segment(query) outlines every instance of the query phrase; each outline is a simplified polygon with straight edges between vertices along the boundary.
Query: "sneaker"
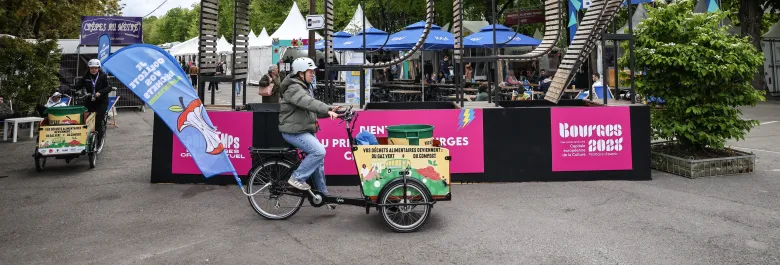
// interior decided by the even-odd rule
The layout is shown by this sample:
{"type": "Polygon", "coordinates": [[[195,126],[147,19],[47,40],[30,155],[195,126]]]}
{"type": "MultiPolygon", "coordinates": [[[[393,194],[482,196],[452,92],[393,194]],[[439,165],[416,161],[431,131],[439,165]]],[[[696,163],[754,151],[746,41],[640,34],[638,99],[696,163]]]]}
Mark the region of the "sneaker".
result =
{"type": "Polygon", "coordinates": [[[336,206],[336,204],[327,204],[326,206],[328,210],[335,210],[336,206]]]}
{"type": "Polygon", "coordinates": [[[312,188],[306,183],[300,182],[291,177],[288,181],[288,184],[300,190],[308,190],[312,188]]]}

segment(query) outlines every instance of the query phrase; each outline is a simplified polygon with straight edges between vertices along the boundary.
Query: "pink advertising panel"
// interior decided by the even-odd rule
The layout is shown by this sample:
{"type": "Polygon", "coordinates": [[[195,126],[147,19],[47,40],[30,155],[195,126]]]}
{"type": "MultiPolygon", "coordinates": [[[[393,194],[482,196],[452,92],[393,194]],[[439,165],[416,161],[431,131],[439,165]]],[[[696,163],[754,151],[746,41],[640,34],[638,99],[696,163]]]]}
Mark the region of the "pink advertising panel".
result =
{"type": "MultiPolygon", "coordinates": [[[[361,130],[366,130],[378,137],[387,137],[387,126],[406,124],[426,124],[434,126],[434,138],[441,141],[442,147],[449,148],[452,159],[451,168],[451,173],[484,173],[483,120],[483,114],[481,109],[454,109],[450,110],[374,110],[360,111],[355,128],[354,136],[361,130]]],[[[326,175],[345,175],[358,174],[352,157],[344,124],[339,124],[339,120],[320,119],[321,130],[316,136],[326,146],[325,171],[326,175]]]]}
{"type": "Polygon", "coordinates": [[[552,171],[591,171],[614,170],[632,170],[632,153],[630,111],[628,106],[622,107],[587,107],[551,108],[552,156],[552,171]]]}
{"type": "MultiPolygon", "coordinates": [[[[213,123],[228,156],[239,175],[243,175],[247,174],[251,167],[252,163],[248,148],[252,146],[253,134],[253,112],[217,111],[207,111],[208,115],[213,123]]],[[[189,153],[181,143],[175,134],[173,138],[172,173],[177,174],[202,174],[194,162],[189,153]]],[[[200,145],[205,145],[205,141],[201,138],[195,139],[182,139],[185,141],[201,141],[200,145]]],[[[232,173],[224,173],[221,175],[232,175],[232,173]]]]}

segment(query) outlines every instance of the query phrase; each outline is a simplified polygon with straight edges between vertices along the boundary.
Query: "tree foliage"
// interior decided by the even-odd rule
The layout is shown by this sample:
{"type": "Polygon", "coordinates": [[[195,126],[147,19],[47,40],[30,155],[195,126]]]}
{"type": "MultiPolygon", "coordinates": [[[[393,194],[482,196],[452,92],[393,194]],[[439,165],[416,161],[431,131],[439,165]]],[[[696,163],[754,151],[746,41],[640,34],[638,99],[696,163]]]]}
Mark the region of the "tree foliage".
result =
{"type": "Polygon", "coordinates": [[[31,112],[41,96],[52,93],[58,87],[59,83],[57,76],[60,64],[60,52],[55,41],[51,40],[35,42],[31,42],[20,38],[0,37],[0,76],[3,80],[0,86],[0,94],[9,97],[16,95],[13,99],[14,107],[24,113],[31,112]]]}
{"type": "MultiPolygon", "coordinates": [[[[753,106],[764,99],[762,91],[754,90],[750,83],[757,69],[763,62],[763,54],[755,49],[749,38],[730,35],[717,24],[729,13],[723,12],[697,14],[691,13],[696,0],[685,0],[667,5],[661,5],[657,8],[648,7],[649,18],[640,23],[635,33],[635,57],[637,69],[645,69],[646,75],[636,76],[636,90],[641,96],[665,100],[663,110],[655,111],[652,119],[653,136],[657,139],[677,139],[686,149],[697,150],[704,148],[723,148],[727,139],[744,139],[744,135],[753,127],[757,125],[758,121],[741,119],[739,106],[753,106]]],[[[625,66],[629,56],[625,55],[620,59],[625,66]]]]}
{"type": "Polygon", "coordinates": [[[54,1],[32,0],[0,0],[0,32],[23,38],[78,38],[80,30],[82,16],[107,16],[120,15],[123,5],[117,0],[62,0],[54,1]]]}
{"type": "MultiPolygon", "coordinates": [[[[367,20],[371,22],[374,27],[391,33],[399,31],[408,25],[424,19],[426,12],[426,5],[424,0],[336,0],[334,4],[334,23],[335,31],[339,31],[348,25],[358,4],[362,6],[367,20]]],[[[183,41],[198,35],[198,25],[199,7],[196,3],[192,8],[181,11],[169,12],[159,18],[153,17],[144,19],[144,39],[146,43],[159,44],[177,41],[183,41]],[[190,18],[185,21],[192,21],[187,25],[191,28],[184,37],[176,32],[178,27],[164,22],[169,21],[181,21],[183,15],[190,18]]],[[[304,16],[310,11],[309,0],[251,0],[249,11],[250,28],[258,35],[265,27],[270,35],[281,26],[284,21],[294,1],[304,16]]],[[[218,34],[225,37],[228,41],[232,42],[233,36],[233,28],[234,1],[228,0],[220,0],[218,34]]],[[[477,0],[464,0],[464,20],[480,20],[485,19],[491,22],[491,1],[477,0]]],[[[496,10],[499,14],[499,23],[503,22],[503,15],[517,7],[542,7],[543,0],[496,0],[496,10]]],[[[452,1],[435,1],[435,23],[440,26],[444,26],[452,21],[452,1]]],[[[537,28],[542,28],[540,23],[539,25],[521,25],[522,33],[531,34],[537,28]]],[[[318,0],[315,13],[324,14],[323,0],[318,0]]]]}

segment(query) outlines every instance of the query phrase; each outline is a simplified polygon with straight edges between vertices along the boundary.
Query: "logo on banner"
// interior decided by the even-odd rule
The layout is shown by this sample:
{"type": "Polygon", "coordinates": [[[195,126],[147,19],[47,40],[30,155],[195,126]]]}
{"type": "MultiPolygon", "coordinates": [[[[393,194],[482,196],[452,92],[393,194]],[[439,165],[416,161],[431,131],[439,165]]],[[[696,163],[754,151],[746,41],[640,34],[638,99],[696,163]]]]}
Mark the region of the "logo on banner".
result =
{"type": "Polygon", "coordinates": [[[474,113],[474,109],[462,109],[460,113],[459,118],[458,124],[459,124],[458,130],[462,129],[466,126],[472,121],[473,121],[475,116],[474,113]]]}
{"type": "Polygon", "coordinates": [[[613,170],[632,170],[630,111],[628,107],[587,107],[583,108],[551,108],[552,156],[552,171],[590,171],[613,170]]]}

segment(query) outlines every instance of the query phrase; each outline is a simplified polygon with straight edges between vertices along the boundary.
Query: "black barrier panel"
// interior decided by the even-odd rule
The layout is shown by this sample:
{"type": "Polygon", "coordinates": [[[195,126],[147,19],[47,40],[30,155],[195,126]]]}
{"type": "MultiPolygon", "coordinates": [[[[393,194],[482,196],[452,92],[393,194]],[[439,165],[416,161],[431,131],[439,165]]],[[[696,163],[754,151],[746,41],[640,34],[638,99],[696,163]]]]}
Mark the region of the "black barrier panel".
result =
{"type": "Polygon", "coordinates": [[[365,108],[366,110],[373,109],[377,110],[381,109],[385,110],[390,109],[447,109],[456,109],[459,107],[452,102],[445,102],[433,101],[431,102],[394,102],[368,103],[365,108]]]}
{"type": "Polygon", "coordinates": [[[562,99],[556,104],[546,100],[526,100],[504,101],[499,101],[498,104],[499,106],[507,108],[524,107],[570,107],[574,106],[578,107],[587,106],[587,102],[583,100],[578,100],[562,99]]]}
{"type": "MultiPolygon", "coordinates": [[[[596,171],[552,172],[552,140],[550,108],[524,108],[484,109],[485,169],[484,174],[453,174],[453,180],[458,181],[489,182],[561,181],[600,180],[651,180],[650,157],[650,143],[649,108],[645,106],[630,106],[633,170],[611,171],[596,171]]],[[[457,158],[453,157],[452,163],[457,163],[457,158]]]]}
{"type": "Polygon", "coordinates": [[[250,111],[261,112],[279,112],[280,110],[280,104],[278,103],[247,103],[246,105],[248,110],[250,111]]]}
{"type": "MultiPolygon", "coordinates": [[[[484,173],[468,174],[452,174],[452,181],[485,182],[565,181],[592,180],[651,180],[650,155],[650,108],[642,105],[631,105],[630,109],[632,146],[632,170],[608,171],[552,172],[552,145],[550,108],[539,107],[521,108],[496,108],[483,110],[484,152],[484,173]]],[[[151,183],[183,183],[236,184],[231,176],[217,176],[207,179],[200,175],[175,175],[171,173],[172,133],[160,119],[155,117],[151,183]]],[[[254,111],[253,116],[253,147],[285,147],[289,146],[283,139],[278,131],[278,112],[254,111]]],[[[355,175],[328,175],[326,185],[359,185],[359,178],[355,175]]],[[[452,156],[452,163],[460,163],[458,156],[452,156]]],[[[243,176],[249,172],[238,172],[243,176]]]]}

